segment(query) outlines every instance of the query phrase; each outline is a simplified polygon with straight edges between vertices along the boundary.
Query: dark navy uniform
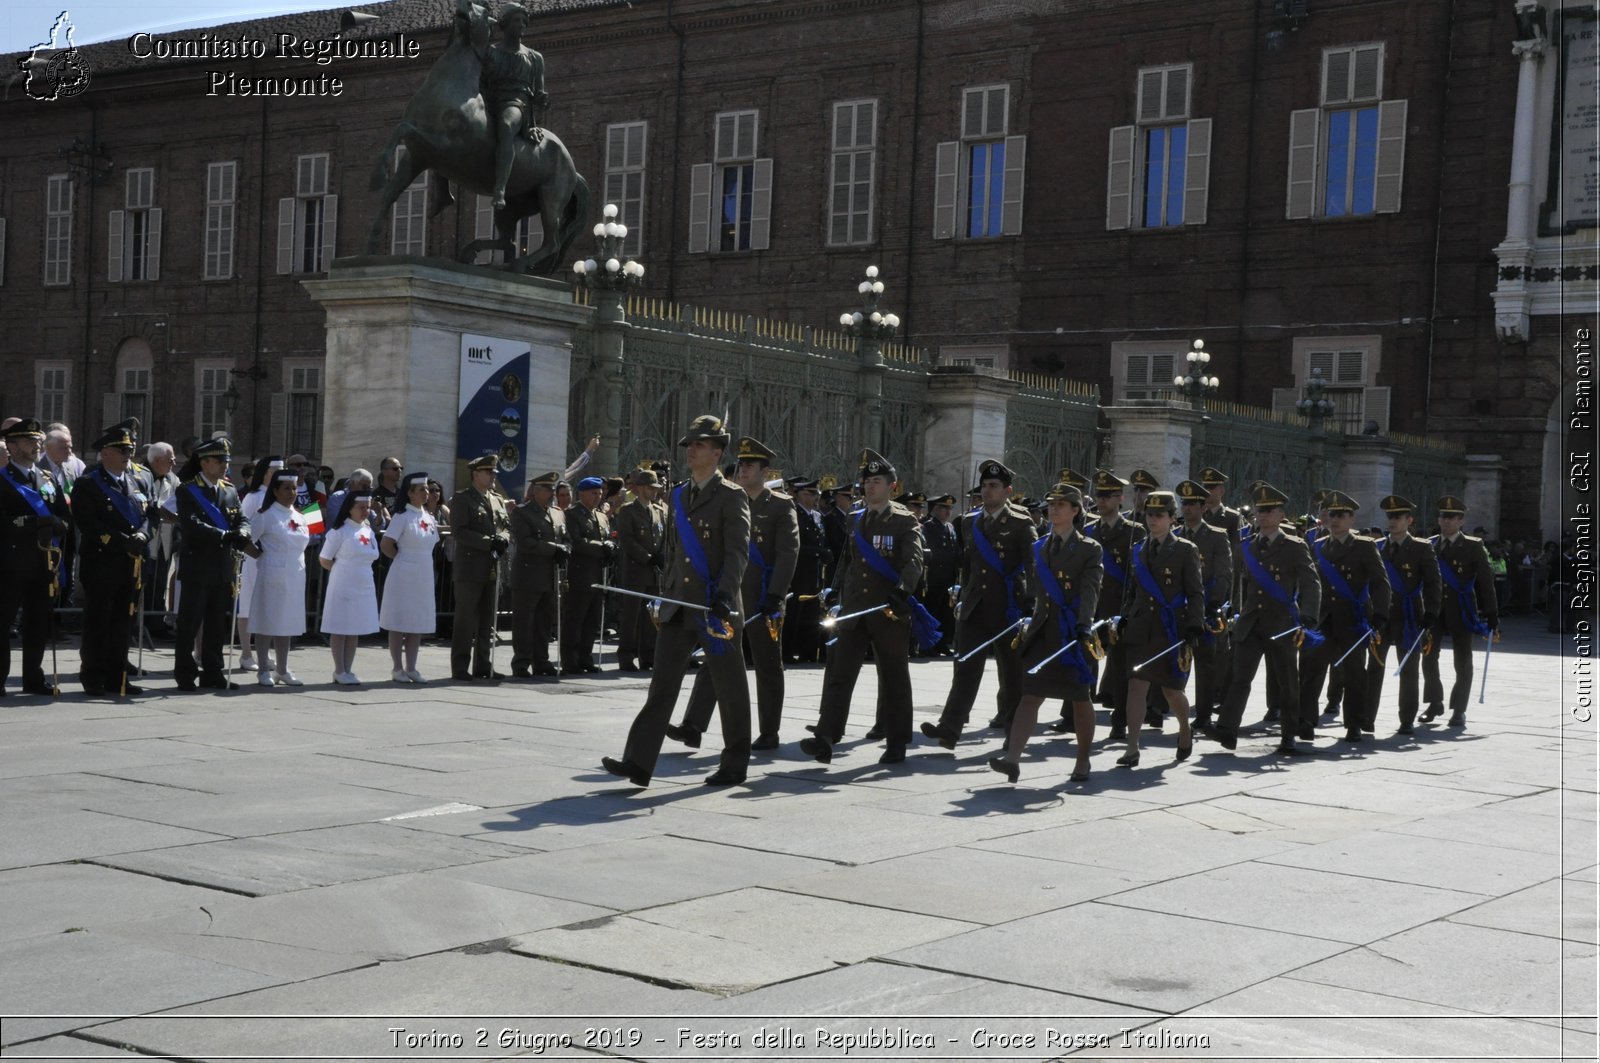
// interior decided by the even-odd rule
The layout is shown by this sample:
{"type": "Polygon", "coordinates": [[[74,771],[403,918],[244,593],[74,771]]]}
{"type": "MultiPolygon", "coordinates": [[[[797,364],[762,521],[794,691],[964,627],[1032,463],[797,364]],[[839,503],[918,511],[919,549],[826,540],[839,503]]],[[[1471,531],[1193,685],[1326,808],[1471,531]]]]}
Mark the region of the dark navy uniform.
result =
{"type": "MultiPolygon", "coordinates": [[[[4,654],[0,656],[0,693],[10,670],[10,630],[20,611],[21,619],[18,629],[22,645],[22,688],[25,693],[50,695],[55,689],[43,670],[43,656],[53,629],[52,612],[56,601],[52,593],[52,575],[54,571],[59,589],[61,549],[69,529],[70,512],[66,498],[47,471],[12,461],[0,472],[0,520],[4,520],[0,541],[0,637],[5,638],[4,654]]],[[[7,439],[27,437],[42,443],[44,432],[36,419],[26,418],[7,431],[7,439]]]]}
{"type": "MultiPolygon", "coordinates": [[[[152,486],[130,462],[120,475],[112,475],[102,463],[90,469],[76,480],[71,511],[79,536],[79,586],[85,601],[79,678],[87,694],[136,694],[142,691],[128,682],[130,642],[148,540],[152,486]]],[[[126,422],[109,430],[92,445],[95,451],[115,447],[131,453],[137,442],[126,422]]]]}

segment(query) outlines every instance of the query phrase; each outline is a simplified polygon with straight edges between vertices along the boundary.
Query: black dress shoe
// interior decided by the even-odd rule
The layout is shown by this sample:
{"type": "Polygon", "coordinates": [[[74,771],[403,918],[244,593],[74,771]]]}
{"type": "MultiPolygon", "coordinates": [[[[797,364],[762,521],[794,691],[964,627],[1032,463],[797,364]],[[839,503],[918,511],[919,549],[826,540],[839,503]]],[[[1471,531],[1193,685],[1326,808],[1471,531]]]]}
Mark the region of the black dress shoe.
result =
{"type": "Polygon", "coordinates": [[[1402,721],[1397,732],[1398,735],[1407,736],[1413,736],[1415,732],[1412,723],[1408,721],[1402,721]]]}
{"type": "Polygon", "coordinates": [[[599,673],[601,670],[599,666],[593,663],[584,665],[582,671],[589,674],[599,673]]]}
{"type": "Polygon", "coordinates": [[[1019,765],[1000,756],[996,756],[989,759],[987,763],[991,769],[1006,776],[1008,782],[1013,784],[1017,782],[1019,775],[1019,765]]]}
{"type": "Polygon", "coordinates": [[[193,678],[179,678],[176,681],[177,690],[185,692],[193,692],[198,689],[196,680],[193,678]]]}
{"type": "Polygon", "coordinates": [[[1118,741],[1126,738],[1126,727],[1124,722],[1120,724],[1113,724],[1107,736],[1108,740],[1113,741],[1118,741]]]}
{"type": "Polygon", "coordinates": [[[1313,755],[1310,751],[1301,749],[1290,743],[1285,743],[1279,745],[1274,751],[1276,755],[1288,757],[1304,757],[1313,755]]]}
{"type": "Polygon", "coordinates": [[[526,667],[514,667],[510,677],[517,679],[527,679],[532,677],[531,671],[526,667]]]}
{"type": "Polygon", "coordinates": [[[122,688],[120,692],[120,696],[129,697],[140,695],[144,693],[144,688],[135,685],[131,683],[127,683],[122,688]]]}
{"type": "Polygon", "coordinates": [[[1009,730],[1009,720],[997,714],[988,721],[988,727],[992,729],[1009,730]]]}
{"type": "Polygon", "coordinates": [[[95,683],[81,682],[82,689],[84,694],[93,697],[102,697],[106,695],[105,689],[100,685],[95,683]]]}
{"type": "Polygon", "coordinates": [[[953,734],[941,724],[924,721],[920,726],[921,733],[926,737],[935,741],[943,748],[949,750],[955,750],[959,736],[953,734]]]}
{"type": "Polygon", "coordinates": [[[532,669],[533,675],[543,677],[553,677],[560,674],[560,670],[552,664],[542,664],[536,666],[532,669]]]}
{"type": "Polygon", "coordinates": [[[812,757],[818,762],[826,764],[831,763],[832,755],[832,743],[819,735],[799,741],[800,752],[812,757]]]}
{"type": "Polygon", "coordinates": [[[204,677],[199,680],[199,687],[207,689],[232,690],[240,689],[238,684],[223,677],[204,677]]]}
{"type": "Polygon", "coordinates": [[[1420,717],[1420,722],[1425,723],[1431,722],[1444,714],[1444,709],[1442,705],[1436,704],[1430,704],[1420,717]]]}
{"type": "Polygon", "coordinates": [[[889,765],[904,763],[906,757],[905,745],[890,745],[880,757],[878,763],[889,765]]]}
{"type": "Polygon", "coordinates": [[[1177,746],[1174,759],[1178,762],[1186,761],[1192,753],[1192,743],[1188,745],[1181,745],[1177,746]]]}
{"type": "Polygon", "coordinates": [[[1140,761],[1140,753],[1137,751],[1131,751],[1125,753],[1115,761],[1117,766],[1133,768],[1138,766],[1140,761]]]}
{"type": "Polygon", "coordinates": [[[1267,723],[1277,723],[1280,719],[1280,714],[1278,709],[1270,707],[1263,721],[1267,723]]]}
{"type": "Polygon", "coordinates": [[[1165,719],[1164,715],[1147,709],[1144,721],[1144,725],[1157,731],[1162,731],[1165,719]]]}
{"type": "Polygon", "coordinates": [[[1314,741],[1316,737],[1315,726],[1309,724],[1300,728],[1297,736],[1300,740],[1307,741],[1314,741]]]}
{"type": "Polygon", "coordinates": [[[1073,720],[1064,716],[1058,718],[1049,725],[1049,729],[1054,732],[1060,734],[1068,733],[1072,731],[1074,726],[1073,720]]]}
{"type": "Polygon", "coordinates": [[[22,692],[27,695],[44,696],[52,697],[55,696],[55,689],[48,682],[40,683],[25,683],[22,686],[22,692]]]}
{"type": "Polygon", "coordinates": [[[1362,741],[1362,734],[1360,730],[1355,728],[1349,728],[1343,738],[1343,742],[1358,744],[1362,741]]]}
{"type": "Polygon", "coordinates": [[[883,727],[875,723],[873,727],[868,730],[865,735],[866,741],[878,741],[883,739],[885,735],[885,731],[883,727]]]}
{"type": "Polygon", "coordinates": [[[602,757],[602,767],[611,774],[628,779],[634,785],[640,787],[647,787],[651,780],[651,774],[628,760],[602,757]]]}
{"type": "Polygon", "coordinates": [[[701,745],[701,732],[685,725],[678,725],[668,724],[665,729],[665,736],[690,748],[698,749],[701,745]]]}
{"type": "Polygon", "coordinates": [[[1193,726],[1203,729],[1209,728],[1212,724],[1212,717],[1210,713],[1197,713],[1193,719],[1193,726]]]}
{"type": "Polygon", "coordinates": [[[451,677],[452,681],[468,683],[472,682],[474,677],[470,673],[456,672],[452,672],[451,677]]]}
{"type": "Polygon", "coordinates": [[[623,662],[619,664],[619,671],[626,673],[637,673],[641,671],[639,666],[631,662],[623,662]]]}
{"type": "Polygon", "coordinates": [[[1453,712],[1448,721],[1448,726],[1454,728],[1464,728],[1466,721],[1465,711],[1458,709],[1453,712]]]}
{"type": "Polygon", "coordinates": [[[704,785],[711,786],[721,786],[742,785],[746,780],[746,775],[742,773],[737,773],[729,769],[723,768],[707,776],[703,780],[704,785]]]}
{"type": "Polygon", "coordinates": [[[752,742],[750,747],[754,751],[765,751],[779,748],[779,736],[775,733],[764,733],[757,736],[752,742]]]}
{"type": "Polygon", "coordinates": [[[559,674],[563,676],[582,675],[585,670],[581,667],[564,667],[559,670],[559,674]]]}
{"type": "Polygon", "coordinates": [[[1206,732],[1208,736],[1219,743],[1223,748],[1231,751],[1236,749],[1238,742],[1237,733],[1234,729],[1220,726],[1213,727],[1206,732]]]}
{"type": "Polygon", "coordinates": [[[478,677],[480,680],[493,682],[504,681],[512,677],[507,674],[496,671],[492,671],[478,677]]]}

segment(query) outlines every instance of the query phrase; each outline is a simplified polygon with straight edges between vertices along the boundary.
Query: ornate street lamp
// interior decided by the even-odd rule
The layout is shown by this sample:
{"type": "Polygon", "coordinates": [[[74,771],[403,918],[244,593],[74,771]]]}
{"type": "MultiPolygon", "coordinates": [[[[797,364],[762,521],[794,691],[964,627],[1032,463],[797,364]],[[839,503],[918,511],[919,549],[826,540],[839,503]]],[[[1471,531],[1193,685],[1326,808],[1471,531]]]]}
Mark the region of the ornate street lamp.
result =
{"type": "Polygon", "coordinates": [[[1323,379],[1319,368],[1313,368],[1304,389],[1303,397],[1296,402],[1296,410],[1311,421],[1313,435],[1318,436],[1324,433],[1324,421],[1335,412],[1336,406],[1333,400],[1325,396],[1326,383],[1323,379]]]}
{"type": "Polygon", "coordinates": [[[645,270],[643,265],[624,257],[622,246],[629,229],[618,220],[619,210],[615,204],[604,205],[603,220],[594,226],[598,257],[575,261],[573,268],[577,282],[589,288],[595,303],[595,368],[587,387],[584,435],[600,435],[603,441],[593,456],[596,469],[618,469],[621,456],[616,441],[622,426],[623,395],[626,389],[624,362],[624,336],[628,328],[624,299],[627,290],[640,286],[645,270]]]}
{"type": "Polygon", "coordinates": [[[607,293],[620,294],[640,284],[645,271],[643,265],[623,257],[622,244],[628,232],[627,227],[616,220],[619,212],[616,204],[606,204],[603,210],[604,220],[594,225],[593,232],[597,240],[598,257],[576,261],[572,268],[578,280],[598,296],[607,293]]]}
{"type": "Polygon", "coordinates": [[[886,369],[882,355],[882,344],[894,337],[900,324],[898,315],[882,313],[877,306],[885,288],[876,265],[869,265],[865,272],[865,279],[858,284],[857,291],[863,298],[862,309],[841,314],[839,321],[845,333],[859,338],[859,352],[862,371],[859,375],[859,391],[862,402],[864,445],[880,451],[883,447],[883,418],[882,379],[886,369]]]}
{"type": "Polygon", "coordinates": [[[1204,348],[1204,341],[1196,338],[1192,345],[1192,349],[1185,354],[1188,367],[1187,375],[1174,377],[1174,386],[1186,397],[1198,406],[1200,400],[1211,397],[1217,392],[1220,382],[1218,377],[1208,374],[1207,369],[1211,356],[1204,348]]]}

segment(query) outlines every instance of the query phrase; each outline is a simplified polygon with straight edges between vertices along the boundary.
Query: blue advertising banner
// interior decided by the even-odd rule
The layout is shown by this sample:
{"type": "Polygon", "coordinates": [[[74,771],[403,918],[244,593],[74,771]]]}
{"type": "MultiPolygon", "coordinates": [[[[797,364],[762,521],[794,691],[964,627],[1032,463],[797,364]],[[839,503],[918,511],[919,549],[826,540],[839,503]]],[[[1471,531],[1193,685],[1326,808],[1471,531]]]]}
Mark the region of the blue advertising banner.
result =
{"type": "Polygon", "coordinates": [[[489,453],[497,458],[497,476],[502,489],[513,499],[520,499],[527,477],[529,379],[531,364],[530,344],[501,337],[465,334],[461,336],[458,411],[456,484],[462,485],[470,482],[465,463],[489,453]]]}

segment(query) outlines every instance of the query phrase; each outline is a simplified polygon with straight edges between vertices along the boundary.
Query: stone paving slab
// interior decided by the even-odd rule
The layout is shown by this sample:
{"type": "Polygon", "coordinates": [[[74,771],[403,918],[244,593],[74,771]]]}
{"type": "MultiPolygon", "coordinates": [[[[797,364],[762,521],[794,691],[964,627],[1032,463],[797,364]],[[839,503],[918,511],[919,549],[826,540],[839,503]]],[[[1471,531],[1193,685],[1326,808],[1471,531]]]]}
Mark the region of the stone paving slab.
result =
{"type": "MultiPolygon", "coordinates": [[[[325,781],[268,790],[204,794],[187,794],[142,804],[129,813],[150,824],[237,837],[282,833],[365,822],[416,809],[421,804],[414,795],[404,795],[325,781]]],[[[127,851],[135,847],[129,846],[117,851],[127,851]]]]}
{"type": "Polygon", "coordinates": [[[887,954],[886,959],[957,973],[1017,983],[1163,1012],[1181,1011],[1218,996],[1347,950],[1347,945],[1303,935],[1282,933],[1091,902],[887,954]]]}
{"type": "Polygon", "coordinates": [[[149,1060],[149,1056],[141,1053],[110,1046],[75,1036],[56,1036],[28,1042],[5,1054],[12,1057],[34,1056],[48,1058],[73,1059],[95,1059],[116,1058],[149,1060]]]}
{"type": "Polygon", "coordinates": [[[961,932],[973,924],[762,889],[747,889],[519,937],[512,947],[519,953],[576,962],[721,994],[742,992],[961,932]]]}
{"type": "Polygon", "coordinates": [[[1570,941],[1600,944],[1595,915],[1600,903],[1600,891],[1593,882],[1578,882],[1567,879],[1555,879],[1506,896],[1484,902],[1450,916],[1450,921],[1529,934],[1563,938],[1570,941]]]}
{"type": "Polygon", "coordinates": [[[228,895],[216,891],[88,864],[71,863],[46,865],[0,872],[0,942],[86,929],[97,929],[110,924],[152,919],[224,900],[228,895]]]}
{"type": "Polygon", "coordinates": [[[226,836],[221,833],[183,827],[87,810],[61,811],[32,814],[21,808],[0,808],[0,870],[215,840],[226,836]]]}
{"type": "Polygon", "coordinates": [[[414,831],[387,824],[363,823],[262,837],[221,841],[100,858],[99,863],[152,875],[172,877],[236,893],[257,896],[519,856],[517,849],[489,842],[414,831]]]}
{"type": "Polygon", "coordinates": [[[1559,859],[1541,854],[1519,854],[1517,850],[1498,848],[1480,840],[1449,840],[1399,834],[1388,831],[1376,831],[1262,857],[1268,862],[1367,877],[1373,879],[1426,885],[1488,895],[1500,895],[1561,874],[1559,859]]]}

